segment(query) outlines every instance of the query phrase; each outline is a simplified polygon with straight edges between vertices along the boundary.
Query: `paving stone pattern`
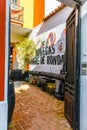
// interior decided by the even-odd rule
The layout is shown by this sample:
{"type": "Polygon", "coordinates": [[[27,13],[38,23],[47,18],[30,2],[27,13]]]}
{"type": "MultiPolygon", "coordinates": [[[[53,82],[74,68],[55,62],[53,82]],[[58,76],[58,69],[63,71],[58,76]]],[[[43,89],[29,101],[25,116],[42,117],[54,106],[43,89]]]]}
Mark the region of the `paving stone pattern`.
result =
{"type": "Polygon", "coordinates": [[[12,120],[9,126],[9,130],[72,130],[69,124],[64,116],[64,102],[57,99],[45,92],[41,91],[41,89],[34,85],[22,84],[21,86],[17,87],[15,87],[16,98],[16,102],[14,111],[12,120]]]}

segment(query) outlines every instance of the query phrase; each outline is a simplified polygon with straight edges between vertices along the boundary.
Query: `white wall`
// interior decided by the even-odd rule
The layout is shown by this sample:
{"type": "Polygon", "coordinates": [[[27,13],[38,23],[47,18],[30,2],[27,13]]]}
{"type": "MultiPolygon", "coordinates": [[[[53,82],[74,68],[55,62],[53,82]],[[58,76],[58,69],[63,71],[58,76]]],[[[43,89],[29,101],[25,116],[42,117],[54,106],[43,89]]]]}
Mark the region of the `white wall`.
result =
{"type": "Polygon", "coordinates": [[[0,129],[3,130],[7,130],[7,121],[8,111],[8,107],[7,109],[8,105],[7,101],[3,101],[5,102],[0,102],[0,129]]]}
{"type": "MultiPolygon", "coordinates": [[[[65,32],[66,24],[66,20],[70,14],[72,10],[72,8],[68,7],[66,7],[59,12],[52,16],[47,20],[44,23],[44,20],[41,24],[36,27],[35,27],[30,36],[30,38],[32,38],[36,43],[39,39],[38,47],[36,48],[40,48],[41,44],[41,41],[45,41],[46,42],[48,37],[51,32],[54,32],[56,34],[56,38],[55,45],[53,46],[55,49],[55,54],[51,54],[55,56],[56,54],[56,56],[59,55],[63,55],[65,53],[66,45],[66,30],[65,32]],[[63,51],[59,52],[58,49],[59,41],[62,40],[63,42],[63,51]]],[[[40,71],[51,72],[55,73],[60,74],[60,70],[61,70],[63,66],[63,62],[61,65],[56,65],[48,64],[46,63],[47,59],[47,56],[45,56],[45,64],[34,65],[30,65],[30,70],[40,71]]],[[[59,84],[60,81],[56,80],[56,90],[54,91],[58,92],[58,88],[59,84]]]]}
{"type": "MultiPolygon", "coordinates": [[[[66,28],[66,20],[71,12],[72,10],[73,9],[69,7],[65,7],[65,8],[61,10],[61,11],[57,13],[47,20],[36,27],[35,27],[30,36],[30,38],[34,39],[35,42],[39,41],[37,40],[39,39],[43,41],[46,41],[48,36],[49,36],[50,32],[55,32],[56,34],[56,39],[55,44],[56,42],[55,47],[56,53],[55,55],[59,54],[57,51],[58,47],[57,48],[58,43],[56,43],[60,40],[64,40],[64,47],[66,43],[66,37],[64,33],[64,29],[66,28]]],[[[43,65],[39,64],[41,65],[34,66],[34,70],[41,71],[52,72],[56,73],[60,73],[61,68],[62,70],[62,65],[49,65],[45,64],[43,65]]],[[[63,53],[59,53],[61,54],[64,54],[65,51],[65,49],[63,53]]],[[[39,43],[39,47],[40,45],[42,43],[39,43]]],[[[30,68],[31,70],[31,65],[30,68]]]]}
{"type": "Polygon", "coordinates": [[[87,5],[87,0],[83,0],[82,12],[81,17],[81,78],[80,93],[80,129],[83,130],[87,130],[87,5]],[[82,64],[86,65],[86,66],[83,66],[82,68],[82,64]]]}
{"type": "Polygon", "coordinates": [[[50,7],[49,4],[49,0],[45,0],[45,16],[49,15],[49,13],[59,6],[61,3],[55,0],[50,0],[50,7]]]}

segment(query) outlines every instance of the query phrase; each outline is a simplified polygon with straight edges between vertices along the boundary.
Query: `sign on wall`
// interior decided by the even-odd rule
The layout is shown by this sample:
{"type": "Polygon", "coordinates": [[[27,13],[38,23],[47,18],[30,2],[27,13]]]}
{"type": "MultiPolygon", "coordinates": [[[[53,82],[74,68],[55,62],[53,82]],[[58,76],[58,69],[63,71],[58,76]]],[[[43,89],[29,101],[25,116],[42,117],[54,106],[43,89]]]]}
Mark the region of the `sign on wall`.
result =
{"type": "Polygon", "coordinates": [[[63,60],[63,56],[65,52],[65,39],[61,38],[62,39],[57,40],[57,36],[56,32],[50,32],[49,35],[48,35],[46,40],[44,41],[42,41],[42,43],[41,47],[37,50],[36,54],[36,58],[35,56],[37,62],[36,63],[36,64],[45,65],[62,65],[63,60]]]}

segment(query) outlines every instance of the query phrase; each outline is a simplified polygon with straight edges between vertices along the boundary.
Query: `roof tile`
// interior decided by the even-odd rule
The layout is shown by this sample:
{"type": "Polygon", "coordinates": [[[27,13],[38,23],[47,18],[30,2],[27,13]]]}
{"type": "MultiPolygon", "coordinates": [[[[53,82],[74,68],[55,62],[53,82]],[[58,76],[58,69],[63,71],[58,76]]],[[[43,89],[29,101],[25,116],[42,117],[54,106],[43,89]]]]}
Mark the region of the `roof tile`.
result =
{"type": "Polygon", "coordinates": [[[44,19],[43,17],[43,21],[45,21],[58,12],[62,10],[65,6],[66,5],[62,4],[55,9],[55,10],[50,13],[49,12],[49,16],[48,14],[44,19]]]}

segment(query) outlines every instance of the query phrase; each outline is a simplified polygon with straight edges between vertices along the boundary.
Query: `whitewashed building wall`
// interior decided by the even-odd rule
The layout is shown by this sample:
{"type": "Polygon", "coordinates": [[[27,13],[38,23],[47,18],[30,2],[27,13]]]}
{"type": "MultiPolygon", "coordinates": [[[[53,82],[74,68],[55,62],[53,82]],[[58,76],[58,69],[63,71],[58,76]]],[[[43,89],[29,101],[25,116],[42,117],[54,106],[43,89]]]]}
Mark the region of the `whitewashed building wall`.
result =
{"type": "Polygon", "coordinates": [[[87,98],[87,0],[83,0],[83,5],[81,11],[81,79],[80,84],[81,82],[80,87],[80,129],[83,130],[87,130],[87,100],[86,102],[87,98]]]}
{"type": "MultiPolygon", "coordinates": [[[[45,47],[47,43],[49,45],[51,39],[52,41],[52,36],[54,37],[53,40],[54,41],[55,41],[53,46],[51,47],[53,48],[52,50],[51,48],[52,52],[54,48],[55,51],[54,53],[49,53],[51,54],[44,55],[44,59],[42,59],[44,63],[41,64],[40,61],[38,65],[37,64],[31,65],[30,66],[30,70],[40,71],[51,72],[55,73],[60,74],[60,71],[63,67],[63,62],[57,64],[57,60],[56,58],[56,63],[50,63],[47,59],[54,56],[54,57],[57,56],[61,58],[62,60],[62,55],[64,55],[66,48],[66,20],[70,14],[72,10],[72,8],[71,8],[67,6],[65,7],[60,11],[55,14],[45,21],[44,21],[39,25],[35,27],[30,36],[30,38],[34,40],[36,44],[37,42],[38,44],[37,48],[39,49],[39,48],[43,49],[42,48],[41,46],[43,41],[45,43],[44,47],[45,47]],[[62,50],[59,50],[59,47],[61,43],[62,41],[62,50]],[[48,38],[48,43],[47,41],[48,38]],[[52,34],[54,35],[51,35],[52,34]]],[[[59,81],[55,81],[57,82],[57,87],[59,83],[59,81]]]]}

